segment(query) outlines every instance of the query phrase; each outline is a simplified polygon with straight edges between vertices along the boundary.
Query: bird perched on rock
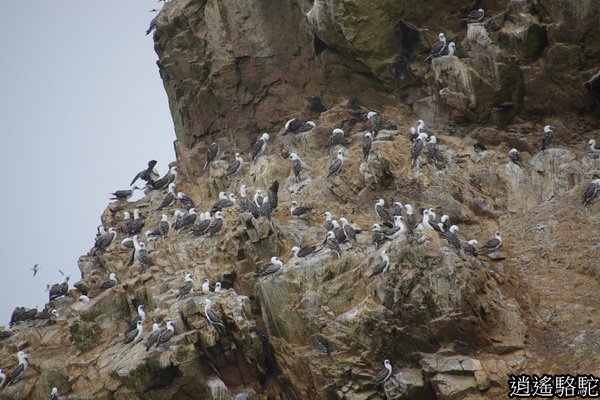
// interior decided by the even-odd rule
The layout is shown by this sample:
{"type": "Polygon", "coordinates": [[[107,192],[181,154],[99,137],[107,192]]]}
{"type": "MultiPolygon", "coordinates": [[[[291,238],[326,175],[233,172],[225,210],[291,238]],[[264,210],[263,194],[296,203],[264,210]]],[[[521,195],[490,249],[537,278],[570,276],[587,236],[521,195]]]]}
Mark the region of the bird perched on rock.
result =
{"type": "Polygon", "coordinates": [[[402,215],[402,210],[403,212],[404,207],[401,202],[398,201],[394,201],[390,206],[388,210],[388,213],[391,218],[396,217],[394,216],[402,215]]]}
{"type": "Polygon", "coordinates": [[[176,197],[175,187],[175,183],[171,182],[168,186],[168,193],[166,194],[158,208],[155,210],[159,211],[163,209],[170,206],[175,201],[176,197]]]}
{"type": "Polygon", "coordinates": [[[210,212],[205,212],[200,215],[200,221],[192,226],[189,234],[193,236],[199,237],[204,235],[208,230],[212,222],[210,212]]]}
{"type": "Polygon", "coordinates": [[[49,395],[48,400],[59,400],[58,393],[58,389],[55,387],[53,387],[51,391],[50,396],[49,395]]]}
{"type": "Polygon", "coordinates": [[[195,208],[195,205],[193,199],[184,193],[182,192],[178,192],[177,195],[177,200],[181,202],[186,208],[195,208]]]}
{"type": "Polygon", "coordinates": [[[597,196],[600,189],[600,179],[596,179],[589,183],[583,194],[583,197],[582,202],[584,206],[592,202],[597,196]]]}
{"type": "Polygon", "coordinates": [[[0,368],[0,387],[1,389],[6,381],[6,374],[4,373],[2,368],[0,368]]]}
{"type": "Polygon", "coordinates": [[[593,139],[590,139],[588,143],[587,148],[589,148],[590,152],[595,153],[600,153],[600,146],[595,143],[597,142],[593,139]]]}
{"type": "Polygon", "coordinates": [[[7,329],[2,329],[4,330],[0,330],[0,341],[3,340],[4,340],[12,336],[13,334],[13,332],[11,330],[7,329]]]}
{"type": "Polygon", "coordinates": [[[161,333],[160,331],[160,327],[158,323],[153,323],[153,325],[151,333],[147,339],[146,350],[147,352],[153,346],[155,346],[158,342],[161,333]]]}
{"type": "Polygon", "coordinates": [[[167,321],[166,324],[166,329],[160,336],[156,344],[157,349],[160,345],[162,345],[170,341],[175,334],[175,329],[174,322],[172,321],[167,321]]]}
{"type": "Polygon", "coordinates": [[[157,162],[156,160],[152,160],[148,162],[148,167],[137,174],[133,179],[130,184],[131,187],[138,179],[141,179],[149,184],[153,183],[155,181],[160,177],[158,173],[155,168],[157,162]]]}
{"type": "Polygon", "coordinates": [[[384,234],[387,239],[392,240],[393,240],[400,236],[404,233],[406,229],[402,221],[403,217],[400,215],[394,217],[394,226],[386,231],[384,234]]]}
{"type": "Polygon", "coordinates": [[[346,218],[342,217],[341,219],[340,217],[341,227],[346,238],[348,240],[354,245],[358,245],[357,239],[356,236],[357,235],[356,231],[348,221],[346,218]]]}
{"type": "Polygon", "coordinates": [[[206,299],[205,302],[205,316],[206,316],[209,323],[209,324],[223,326],[221,327],[225,328],[225,326],[222,319],[211,307],[212,303],[210,299],[206,299]]]}
{"type": "Polygon", "coordinates": [[[546,149],[550,147],[553,137],[553,133],[552,128],[549,124],[544,127],[544,132],[542,137],[541,140],[541,148],[542,152],[546,150],[546,149]]]}
{"type": "Polygon", "coordinates": [[[281,136],[285,136],[289,133],[293,134],[297,134],[307,132],[312,129],[316,127],[316,124],[312,121],[308,121],[304,122],[298,119],[294,118],[287,121],[285,125],[285,129],[281,136]]]}
{"type": "Polygon", "coordinates": [[[340,148],[337,153],[337,156],[333,163],[329,166],[327,174],[327,178],[329,178],[337,174],[341,171],[342,166],[344,162],[344,157],[343,152],[340,148]]]}
{"type": "Polygon", "coordinates": [[[255,143],[252,150],[252,161],[255,162],[255,161],[259,156],[263,154],[266,148],[267,144],[268,141],[270,137],[268,133],[263,133],[261,136],[255,143]]]}
{"type": "Polygon", "coordinates": [[[428,136],[425,132],[420,132],[416,140],[414,142],[411,148],[411,164],[413,165],[417,162],[418,158],[422,151],[426,140],[427,140],[428,136]]]}
{"type": "Polygon", "coordinates": [[[302,168],[302,161],[296,153],[291,153],[290,155],[291,163],[291,167],[297,181],[301,180],[301,176],[300,175],[302,168]]]}
{"type": "Polygon", "coordinates": [[[142,229],[144,224],[141,218],[140,214],[140,210],[136,208],[135,210],[134,208],[133,219],[130,225],[130,230],[128,231],[128,235],[133,235],[138,234],[140,233],[142,229]]]}
{"type": "Polygon", "coordinates": [[[376,223],[372,225],[372,244],[377,248],[384,243],[390,239],[385,236],[385,234],[382,230],[381,226],[377,223],[376,223]]]}
{"type": "Polygon", "coordinates": [[[371,125],[371,132],[374,139],[378,134],[381,129],[382,129],[383,121],[383,120],[380,114],[376,113],[377,112],[370,111],[367,115],[367,119],[368,119],[371,125]]]}
{"type": "Polygon", "coordinates": [[[169,170],[163,177],[148,185],[149,188],[153,190],[162,190],[168,187],[171,183],[175,182],[177,175],[177,167],[173,166],[169,170]]]}
{"type": "Polygon", "coordinates": [[[299,217],[303,216],[311,211],[312,211],[312,207],[306,206],[298,206],[298,205],[297,201],[292,201],[290,211],[292,216],[297,217],[299,217]]]}
{"type": "Polygon", "coordinates": [[[369,277],[373,277],[377,275],[381,274],[387,270],[389,266],[389,258],[387,254],[386,255],[386,250],[383,250],[381,254],[382,261],[376,265],[375,266],[372,272],[369,277]]]}
{"type": "Polygon", "coordinates": [[[283,263],[278,257],[274,256],[272,257],[271,258],[270,263],[262,267],[255,275],[257,277],[263,277],[263,278],[274,274],[280,270],[283,266],[283,263]]]}
{"type": "Polygon", "coordinates": [[[115,238],[116,238],[117,234],[116,230],[113,228],[109,228],[108,232],[101,232],[99,236],[96,241],[95,248],[91,251],[102,251],[106,249],[112,242],[115,238]]]}
{"type": "Polygon", "coordinates": [[[267,191],[267,193],[269,200],[271,209],[274,210],[277,208],[278,204],[278,197],[279,183],[278,181],[274,181],[271,185],[267,191]]]}
{"type": "Polygon", "coordinates": [[[140,305],[137,307],[137,311],[138,315],[131,320],[129,325],[128,326],[127,332],[129,332],[136,329],[138,322],[145,323],[146,319],[146,316],[145,309],[144,305],[140,305]]]}
{"type": "Polygon", "coordinates": [[[292,247],[291,252],[295,257],[299,258],[303,258],[315,253],[319,251],[315,245],[308,245],[310,246],[300,247],[296,246],[292,247]]]}
{"type": "Polygon", "coordinates": [[[435,57],[439,56],[446,46],[446,38],[444,33],[439,33],[438,37],[438,41],[435,42],[431,48],[428,57],[424,60],[427,61],[435,57]]]}
{"type": "Polygon", "coordinates": [[[371,132],[367,132],[364,136],[361,145],[362,153],[363,151],[364,160],[367,160],[371,149],[373,136],[371,132]]]}
{"type": "Polygon", "coordinates": [[[211,223],[207,230],[207,231],[211,237],[217,235],[215,234],[219,233],[222,228],[223,224],[223,214],[220,210],[215,213],[215,218],[211,223]]]}
{"type": "Polygon", "coordinates": [[[177,233],[179,233],[183,230],[191,226],[195,223],[197,216],[195,208],[191,208],[188,212],[188,214],[183,217],[180,222],[175,228],[177,229],[177,233]]]}
{"type": "Polygon", "coordinates": [[[440,54],[440,56],[453,56],[455,52],[456,48],[456,46],[454,42],[450,42],[442,51],[440,54]]]}
{"type": "Polygon", "coordinates": [[[324,217],[325,215],[325,226],[328,231],[331,230],[333,230],[334,226],[333,227],[332,221],[334,216],[331,212],[327,211],[322,214],[324,217]]]}
{"type": "Polygon", "coordinates": [[[376,387],[385,384],[392,374],[392,368],[391,363],[387,358],[384,362],[384,368],[378,373],[374,379],[375,388],[376,387]]]}
{"type": "Polygon", "coordinates": [[[206,161],[203,170],[205,170],[208,165],[215,160],[218,155],[220,149],[219,148],[218,144],[214,143],[212,143],[209,147],[207,151],[206,161]]]}
{"type": "Polygon", "coordinates": [[[215,213],[217,211],[221,211],[225,208],[233,207],[235,205],[236,201],[235,195],[232,193],[227,194],[224,192],[220,192],[219,195],[219,199],[213,206],[211,210],[211,213],[215,213]]]}
{"type": "Polygon", "coordinates": [[[339,128],[335,128],[332,132],[327,145],[327,152],[329,152],[331,148],[339,144],[340,144],[344,137],[344,132],[343,130],[339,128]]]}
{"type": "Polygon", "coordinates": [[[118,190],[110,194],[114,197],[112,197],[111,200],[124,201],[125,201],[132,197],[133,194],[135,190],[142,190],[135,185],[131,185],[130,189],[126,190],[118,190]]]}
{"type": "Polygon", "coordinates": [[[214,292],[217,293],[221,291],[222,287],[221,288],[221,284],[220,282],[216,282],[215,285],[214,292]]]}
{"type": "Polygon", "coordinates": [[[450,245],[459,250],[461,249],[461,245],[460,240],[456,234],[457,231],[458,233],[458,228],[456,225],[452,225],[447,232],[445,232],[441,233],[441,236],[447,240],[450,245]]]}
{"type": "Polygon", "coordinates": [[[477,247],[478,241],[474,239],[467,241],[463,246],[463,251],[466,253],[476,257],[477,255],[477,247]]]}
{"type": "Polygon", "coordinates": [[[381,198],[382,199],[375,200],[375,204],[374,208],[377,215],[384,223],[390,223],[388,222],[392,219],[390,216],[388,209],[386,209],[385,204],[385,200],[381,198]]]}
{"type": "Polygon", "coordinates": [[[485,14],[484,10],[480,8],[480,9],[468,12],[465,18],[461,19],[461,21],[467,21],[468,23],[472,23],[479,22],[484,18],[485,14]]]}
{"type": "Polygon", "coordinates": [[[151,233],[152,236],[159,236],[163,238],[166,237],[170,229],[170,224],[168,220],[168,216],[166,214],[162,214],[161,217],[158,228],[151,233]]]}
{"type": "Polygon", "coordinates": [[[441,152],[437,143],[437,138],[433,135],[432,134],[429,138],[427,145],[428,155],[430,161],[433,162],[437,167],[438,163],[440,163],[442,159],[441,154],[441,152]]]}
{"type": "Polygon", "coordinates": [[[203,282],[202,287],[201,286],[202,293],[209,293],[210,291],[210,283],[209,279],[205,278],[203,282]]]}
{"type": "Polygon", "coordinates": [[[109,289],[115,286],[118,282],[116,277],[116,273],[112,272],[113,273],[110,273],[108,280],[104,281],[100,287],[100,289],[107,290],[105,289],[109,289]]]}
{"type": "Polygon", "coordinates": [[[243,159],[240,154],[241,153],[236,153],[235,156],[235,161],[231,164],[229,166],[227,170],[226,175],[228,177],[234,175],[236,175],[241,169],[243,165],[243,159]]]}
{"type": "Polygon", "coordinates": [[[327,235],[323,243],[323,246],[325,246],[330,250],[335,253],[338,258],[341,257],[341,250],[339,244],[336,239],[336,235],[332,230],[328,231],[327,235]]]}
{"type": "Polygon", "coordinates": [[[136,324],[136,328],[126,333],[124,341],[123,340],[123,345],[129,344],[129,343],[133,342],[134,344],[141,340],[141,339],[143,335],[143,325],[142,321],[138,321],[136,324]]]}
{"type": "Polygon", "coordinates": [[[508,154],[510,160],[521,168],[523,168],[522,161],[522,160],[519,153],[517,149],[514,148],[510,150],[508,154]]]}
{"type": "Polygon", "coordinates": [[[136,259],[139,263],[142,269],[148,268],[150,262],[148,254],[145,243],[138,241],[137,235],[133,237],[134,249],[134,262],[136,259]]]}
{"type": "Polygon", "coordinates": [[[28,356],[24,351],[19,351],[17,354],[18,364],[15,368],[10,375],[10,377],[6,386],[10,385],[16,381],[22,378],[28,366],[28,356]]]}
{"type": "Polygon", "coordinates": [[[498,230],[496,233],[495,231],[494,237],[487,241],[480,249],[482,251],[488,252],[492,252],[497,250],[501,247],[502,243],[502,239],[498,230]]]}
{"type": "Polygon", "coordinates": [[[69,286],[68,284],[69,280],[69,276],[65,276],[64,281],[62,284],[55,284],[50,288],[49,295],[49,301],[55,300],[56,299],[67,295],[69,286]]]}
{"type": "Polygon", "coordinates": [[[408,233],[411,234],[413,233],[415,222],[415,218],[414,218],[412,205],[408,204],[405,204],[404,207],[406,211],[406,222],[408,233]]]}
{"type": "Polygon", "coordinates": [[[184,284],[179,288],[179,293],[178,297],[180,298],[189,294],[193,294],[193,279],[191,274],[187,273],[185,276],[184,280],[184,284]]]}

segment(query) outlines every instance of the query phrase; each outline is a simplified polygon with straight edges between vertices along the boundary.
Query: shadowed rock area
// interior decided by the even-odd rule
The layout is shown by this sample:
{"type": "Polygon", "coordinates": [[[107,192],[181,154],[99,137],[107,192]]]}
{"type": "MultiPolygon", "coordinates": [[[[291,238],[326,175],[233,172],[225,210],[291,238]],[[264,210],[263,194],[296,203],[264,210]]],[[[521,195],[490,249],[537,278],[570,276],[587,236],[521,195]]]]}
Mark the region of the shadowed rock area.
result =
{"type": "Polygon", "coordinates": [[[0,400],[46,398],[54,386],[63,399],[403,399],[496,399],[508,396],[508,374],[600,374],[597,357],[600,320],[596,319],[600,238],[599,199],[583,207],[580,197],[591,180],[600,178],[600,154],[585,153],[586,142],[599,136],[597,82],[599,51],[597,36],[597,2],[523,1],[483,3],[487,16],[478,24],[460,21],[472,3],[314,0],[250,2],[170,0],[158,15],[153,39],[175,126],[178,175],[175,188],[193,198],[197,212],[210,211],[220,192],[235,192],[237,205],[224,209],[223,229],[214,236],[194,237],[171,227],[167,237],[151,240],[143,232],[158,228],[162,213],[173,223],[175,209],[188,212],[181,200],[157,212],[167,190],[150,191],[139,202],[112,202],[101,216],[103,227],[116,227],[118,236],[104,251],[92,250],[78,261],[83,278],[63,297],[49,303],[61,316],[14,323],[11,336],[0,341],[0,367],[12,372],[19,349],[29,354],[29,366],[21,380],[0,389],[0,400]],[[455,248],[434,230],[406,232],[378,247],[372,244],[371,225],[382,222],[373,208],[378,198],[412,205],[418,223],[423,209],[432,208],[439,218],[445,213],[457,227],[460,242],[477,239],[480,246],[500,230],[504,242],[498,250],[473,256],[455,248]],[[120,243],[127,236],[122,213],[138,208],[145,223],[139,238],[147,245],[150,266],[128,265],[131,251],[120,243]],[[260,189],[265,196],[274,181],[279,182],[278,204],[271,219],[238,210],[240,184],[246,185],[249,200],[260,189]],[[348,219],[358,232],[356,240],[340,244],[341,256],[321,245],[327,233],[323,212],[348,219]],[[424,152],[412,165],[409,130],[419,118],[426,121],[425,131],[437,137],[442,156],[437,161],[424,152]],[[423,62],[430,46],[440,31],[457,44],[457,54],[423,62]],[[124,335],[140,304],[147,312],[142,342],[123,345],[124,335]],[[166,321],[174,321],[175,335],[166,343],[146,351],[146,340],[155,322],[164,331],[166,321]],[[383,117],[382,127],[365,159],[361,149],[363,137],[372,127],[366,113],[375,110],[383,117]],[[316,127],[303,134],[284,134],[284,123],[291,118],[315,121],[316,127]],[[252,145],[263,131],[271,134],[265,153],[251,162],[252,145]],[[254,274],[275,255],[284,263],[274,275],[259,278],[254,274]],[[541,153],[539,142],[545,124],[554,126],[554,142],[541,153]],[[315,244],[320,251],[305,258],[292,257],[291,247],[315,244]],[[383,386],[372,385],[386,358],[394,370],[383,386]],[[326,172],[340,149],[346,158],[339,173],[327,179],[326,172]],[[227,169],[238,151],[245,161],[239,174],[228,178],[227,169]],[[303,218],[290,216],[291,201],[314,208],[303,218]],[[304,165],[298,180],[290,168],[290,153],[298,153],[304,165]],[[385,249],[390,267],[380,275],[369,277],[385,249]],[[224,326],[210,324],[204,313],[208,299],[224,326]],[[215,141],[222,151],[204,170],[207,148],[215,141]],[[223,291],[202,292],[203,279],[222,282],[223,291]],[[341,143],[327,149],[333,128],[345,130],[341,143]],[[193,275],[193,293],[180,294],[186,273],[193,275]],[[99,288],[113,271],[119,282],[109,290],[99,288]],[[520,150],[522,167],[507,158],[511,147],[520,150]],[[89,303],[77,300],[82,293],[90,297],[89,303]]]}

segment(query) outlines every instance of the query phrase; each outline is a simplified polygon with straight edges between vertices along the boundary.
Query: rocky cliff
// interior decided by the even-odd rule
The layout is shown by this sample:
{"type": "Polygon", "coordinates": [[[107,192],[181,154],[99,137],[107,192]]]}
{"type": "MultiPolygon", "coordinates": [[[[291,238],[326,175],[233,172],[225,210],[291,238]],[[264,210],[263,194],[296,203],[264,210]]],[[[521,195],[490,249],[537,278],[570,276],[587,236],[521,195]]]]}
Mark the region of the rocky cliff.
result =
{"type": "MultiPolygon", "coordinates": [[[[600,321],[596,319],[600,238],[599,201],[581,207],[581,192],[600,172],[600,156],[584,152],[586,140],[598,136],[598,2],[526,1],[478,3],[488,15],[481,23],[467,24],[460,20],[473,4],[457,1],[420,4],[392,1],[292,1],[170,0],[157,17],[154,36],[160,73],[167,91],[177,135],[177,190],[190,195],[199,211],[210,211],[220,191],[238,192],[241,183],[247,185],[249,197],[279,181],[278,206],[270,220],[225,208],[224,228],[216,235],[197,238],[171,230],[166,238],[148,242],[150,267],[127,266],[130,252],[115,239],[105,251],[93,251],[78,260],[83,277],[65,297],[51,302],[61,317],[16,324],[12,336],[0,342],[0,367],[9,371],[16,366],[16,351],[27,351],[30,363],[23,379],[0,390],[0,399],[43,399],[56,386],[64,399],[333,399],[420,398],[425,399],[506,398],[509,374],[600,374],[597,356],[600,321]],[[503,246],[489,257],[457,251],[435,232],[404,234],[376,249],[371,243],[370,225],[379,221],[372,204],[378,198],[412,204],[418,218],[422,208],[433,208],[459,227],[459,240],[477,239],[482,244],[496,231],[502,232],[503,246]],[[291,247],[323,242],[326,232],[321,214],[327,210],[361,228],[356,243],[343,243],[341,257],[326,249],[303,259],[290,256],[291,247]],[[436,163],[422,155],[417,166],[411,164],[409,128],[420,117],[439,140],[444,162],[436,163]],[[176,335],[165,345],[146,351],[145,342],[153,323],[174,320],[176,335]],[[139,304],[146,305],[144,342],[122,346],[124,333],[139,304]],[[383,128],[373,143],[370,156],[364,161],[360,142],[370,126],[365,115],[373,109],[384,117],[383,128]],[[429,47],[440,31],[457,44],[457,55],[423,62],[429,47]],[[292,117],[314,120],[317,127],[302,135],[283,135],[283,124],[292,117]],[[272,134],[266,152],[253,163],[248,160],[253,143],[263,130],[272,134]],[[274,255],[285,261],[278,275],[258,279],[254,273],[274,255]],[[373,388],[372,380],[386,358],[392,361],[393,375],[383,387],[373,388]],[[544,124],[556,126],[553,147],[541,153],[538,144],[544,124]],[[327,180],[325,174],[339,148],[347,157],[339,174],[327,180]],[[226,178],[226,168],[239,151],[246,161],[238,176],[226,178]],[[379,276],[369,277],[384,248],[389,256],[390,268],[379,276]],[[300,181],[294,178],[288,157],[294,151],[305,163],[300,181]],[[209,324],[205,316],[206,299],[223,319],[225,328],[209,324]],[[325,146],[334,127],[346,131],[343,142],[329,152],[325,146]],[[292,201],[315,208],[304,218],[292,217],[288,209],[292,201]],[[217,141],[222,151],[217,160],[204,170],[207,147],[217,141]],[[194,294],[178,296],[186,272],[194,276],[194,294]],[[224,291],[202,293],[202,280],[221,281],[224,291]],[[523,169],[508,160],[507,151],[514,146],[522,153],[523,169]],[[118,285],[105,291],[98,288],[111,271],[118,275],[118,285]],[[77,301],[83,291],[90,297],[89,303],[77,301]]],[[[116,227],[124,239],[123,211],[141,210],[145,230],[157,228],[162,214],[185,208],[180,202],[156,212],[166,192],[153,190],[136,203],[114,202],[101,215],[104,227],[116,227]]]]}

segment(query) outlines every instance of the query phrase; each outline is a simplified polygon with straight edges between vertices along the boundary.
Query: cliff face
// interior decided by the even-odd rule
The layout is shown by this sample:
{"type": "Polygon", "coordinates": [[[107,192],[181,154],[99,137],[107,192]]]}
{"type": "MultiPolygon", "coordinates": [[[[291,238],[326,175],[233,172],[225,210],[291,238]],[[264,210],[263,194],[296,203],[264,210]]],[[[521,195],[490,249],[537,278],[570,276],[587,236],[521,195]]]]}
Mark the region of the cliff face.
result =
{"type": "MultiPolygon", "coordinates": [[[[154,42],[177,133],[177,189],[193,197],[198,211],[210,210],[220,191],[236,191],[245,183],[250,196],[279,181],[279,203],[272,222],[227,208],[222,232],[214,237],[193,238],[182,232],[148,244],[151,264],[147,270],[127,266],[129,252],[116,239],[105,252],[91,252],[78,261],[84,277],[66,298],[52,302],[62,317],[13,326],[14,335],[0,342],[0,366],[8,370],[16,365],[15,352],[27,350],[31,364],[23,380],[0,390],[0,399],[44,398],[54,385],[68,399],[373,399],[385,396],[371,384],[384,359],[391,359],[395,374],[384,386],[388,398],[488,399],[506,398],[508,373],[599,373],[596,358],[600,321],[596,321],[600,203],[580,207],[581,191],[600,172],[600,157],[582,152],[587,139],[598,136],[593,75],[599,59],[596,27],[598,2],[519,2],[484,4],[489,20],[467,26],[459,20],[471,5],[463,2],[413,4],[384,0],[368,1],[260,2],[171,0],[158,16],[154,42]],[[421,207],[433,207],[459,226],[460,240],[478,239],[481,244],[500,229],[504,246],[490,258],[457,252],[435,233],[404,235],[385,245],[391,266],[382,276],[368,278],[382,251],[371,245],[370,226],[377,221],[372,202],[379,198],[413,204],[418,219],[421,207]],[[301,260],[288,255],[292,246],[322,242],[325,235],[322,212],[328,210],[361,228],[356,244],[344,245],[341,258],[327,249],[301,260]],[[144,326],[146,338],[153,322],[175,321],[176,334],[168,346],[146,351],[144,344],[122,346],[123,334],[138,305],[145,304],[149,319],[144,326]],[[408,130],[418,116],[426,120],[440,142],[444,161],[439,166],[422,156],[419,167],[411,166],[408,130]],[[457,43],[458,56],[435,59],[429,68],[422,56],[439,31],[457,43]],[[373,143],[370,157],[363,162],[360,141],[369,128],[365,112],[374,109],[384,115],[384,129],[373,143]],[[305,135],[281,135],[281,127],[289,117],[311,118],[318,126],[305,135]],[[280,256],[285,264],[280,275],[257,279],[253,273],[273,256],[280,256]],[[554,147],[542,153],[538,151],[542,120],[556,126],[554,147]],[[249,163],[249,149],[263,130],[272,134],[265,155],[249,163]],[[328,180],[323,176],[339,147],[347,157],[340,175],[328,180]],[[203,312],[206,298],[224,319],[226,331],[209,325],[203,312]],[[247,160],[238,178],[226,178],[226,168],[238,150],[247,160]],[[300,182],[293,177],[288,157],[293,150],[306,163],[300,182]],[[213,141],[220,143],[223,154],[204,171],[206,148],[213,141]],[[343,127],[346,139],[329,154],[325,149],[331,131],[343,127]],[[303,219],[289,216],[292,200],[315,208],[303,219]],[[194,275],[195,294],[177,297],[186,272],[194,275]],[[224,292],[200,293],[204,278],[223,283],[224,292]],[[108,291],[98,288],[111,271],[117,273],[119,284],[108,291]],[[509,161],[506,154],[514,146],[522,152],[524,169],[509,161]],[[76,302],[83,289],[91,299],[89,303],[76,302]]],[[[156,210],[165,192],[151,192],[137,203],[113,202],[102,215],[103,226],[117,226],[123,239],[122,212],[140,208],[147,230],[157,227],[162,213],[156,210]]],[[[177,202],[167,213],[184,206],[177,202]]]]}

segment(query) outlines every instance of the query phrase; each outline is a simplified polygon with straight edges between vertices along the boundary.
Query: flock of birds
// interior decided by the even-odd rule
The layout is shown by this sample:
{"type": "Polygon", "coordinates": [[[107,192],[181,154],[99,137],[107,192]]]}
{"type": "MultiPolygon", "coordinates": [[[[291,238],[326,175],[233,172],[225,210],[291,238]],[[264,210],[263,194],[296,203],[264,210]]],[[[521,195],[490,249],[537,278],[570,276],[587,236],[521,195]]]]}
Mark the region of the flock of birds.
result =
{"type": "MultiPolygon", "coordinates": [[[[185,232],[193,238],[218,236],[224,228],[224,211],[237,206],[240,213],[250,213],[255,218],[266,218],[274,228],[273,213],[278,207],[279,181],[274,181],[265,194],[258,188],[250,198],[245,184],[239,186],[239,197],[232,193],[222,192],[210,209],[198,214],[194,200],[185,193],[176,191],[177,167],[172,167],[162,178],[156,171],[156,160],[152,161],[131,180],[129,189],[114,191],[111,200],[127,202],[136,190],[153,191],[167,191],[155,211],[162,217],[158,226],[143,233],[148,241],[156,242],[165,238],[174,230],[177,234],[185,232]],[[173,208],[178,202],[186,212],[178,208],[173,210],[174,220],[170,221],[165,209],[173,208]],[[142,189],[135,184],[138,180],[147,182],[142,189]]],[[[422,208],[419,221],[414,214],[412,205],[393,200],[389,205],[381,198],[375,201],[374,212],[379,220],[371,226],[371,244],[376,250],[382,248],[379,262],[373,266],[369,278],[383,274],[389,269],[390,261],[386,251],[397,238],[430,237],[436,234],[447,241],[458,253],[475,257],[480,253],[491,254],[503,246],[500,231],[478,248],[478,240],[472,239],[462,242],[458,235],[459,226],[451,224],[448,215],[444,214],[438,219],[434,208],[422,208]]],[[[363,231],[343,217],[337,218],[329,211],[323,211],[325,236],[312,244],[291,247],[293,258],[305,258],[326,249],[339,258],[342,254],[342,245],[346,244],[346,248],[360,247],[358,237],[363,231]]],[[[145,244],[140,239],[145,225],[140,210],[136,208],[133,212],[123,211],[123,232],[126,236],[120,244],[132,252],[127,265],[132,266],[137,262],[143,271],[152,264],[145,244]]],[[[444,167],[444,156],[434,135],[425,132],[425,122],[420,120],[410,130],[412,145],[410,152],[411,164],[417,169],[423,152],[426,148],[429,161],[438,168],[444,167]]],[[[61,316],[51,305],[56,300],[69,294],[69,277],[65,275],[64,282],[49,286],[49,302],[41,313],[35,308],[16,307],[11,317],[11,325],[36,319],[48,319],[61,316]]],[[[161,330],[159,323],[154,322],[146,341],[146,351],[167,345],[176,334],[175,321],[164,320],[165,329],[161,330]]],[[[136,317],[130,321],[121,346],[134,345],[142,341],[147,317],[144,305],[138,305],[136,317]]],[[[384,126],[381,114],[371,111],[366,117],[371,129],[362,137],[361,148],[365,162],[369,159],[372,143],[384,126]]],[[[22,378],[28,366],[28,356],[23,350],[16,354],[18,364],[8,376],[0,368],[0,389],[22,378]]],[[[117,228],[100,226],[92,251],[98,253],[105,251],[118,236],[117,228]]],[[[286,122],[282,135],[305,135],[317,126],[313,121],[303,121],[295,118],[286,122]]],[[[455,46],[452,41],[446,46],[446,36],[440,32],[438,41],[432,47],[427,59],[454,54],[455,46]]],[[[206,297],[204,312],[207,322],[221,332],[227,327],[223,319],[213,308],[211,300],[206,297]]],[[[255,276],[262,279],[279,274],[285,265],[279,257],[272,256],[271,261],[256,272],[255,276]]],[[[339,148],[324,175],[327,180],[341,173],[346,158],[343,149],[339,148]]],[[[264,132],[256,141],[251,151],[251,163],[255,161],[265,153],[271,136],[264,132]]],[[[237,177],[243,169],[244,159],[240,153],[236,153],[225,173],[225,177],[237,177]]],[[[290,154],[290,166],[296,181],[303,181],[303,162],[295,151],[290,154]]],[[[178,292],[178,299],[194,294],[194,280],[192,274],[186,273],[178,292]]],[[[302,205],[292,200],[289,210],[291,218],[301,218],[313,212],[313,207],[302,205]]],[[[588,205],[599,193],[600,179],[594,179],[584,191],[583,204],[588,205]]],[[[332,149],[343,143],[345,132],[335,127],[330,136],[326,148],[328,155],[332,149]]],[[[383,369],[374,379],[376,386],[384,384],[392,375],[392,363],[386,358],[383,369]]],[[[214,143],[207,150],[204,170],[217,160],[221,152],[218,144],[214,143]]],[[[541,138],[541,151],[548,149],[552,142],[552,126],[546,125],[541,138]]],[[[107,280],[97,287],[101,291],[110,290],[118,285],[117,274],[111,271],[107,280]]],[[[202,295],[223,290],[219,281],[212,288],[209,279],[204,278],[201,288],[202,295]]],[[[524,166],[518,150],[513,148],[507,153],[510,160],[521,168],[524,166]]],[[[467,14],[467,22],[480,22],[484,17],[484,11],[480,9],[467,14]]],[[[592,138],[587,144],[591,152],[600,153],[600,148],[592,138]]],[[[12,330],[1,330],[0,341],[12,336],[12,330]]],[[[58,399],[58,389],[53,387],[49,399],[58,399]]],[[[262,337],[266,336],[255,323],[252,329],[262,337]]],[[[86,292],[78,298],[84,302],[91,301],[86,292]]],[[[38,269],[37,264],[33,269],[35,275],[38,269]]]]}

